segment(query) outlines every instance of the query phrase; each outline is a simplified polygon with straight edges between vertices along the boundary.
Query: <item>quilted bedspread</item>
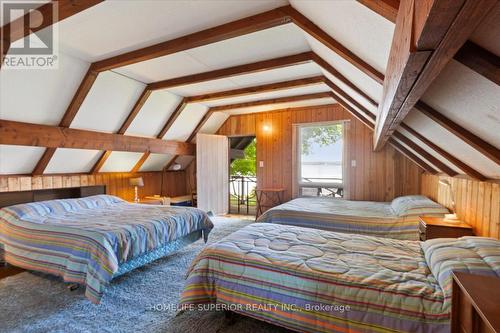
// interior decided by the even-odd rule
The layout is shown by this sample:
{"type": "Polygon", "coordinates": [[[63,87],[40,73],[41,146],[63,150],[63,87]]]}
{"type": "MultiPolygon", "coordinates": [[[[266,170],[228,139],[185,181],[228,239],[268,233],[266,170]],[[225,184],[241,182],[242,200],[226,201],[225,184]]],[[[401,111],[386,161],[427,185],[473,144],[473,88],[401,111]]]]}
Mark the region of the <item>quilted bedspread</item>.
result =
{"type": "Polygon", "coordinates": [[[107,285],[121,265],[192,233],[205,231],[205,237],[213,226],[204,212],[198,209],[177,207],[130,204],[114,196],[100,195],[79,199],[55,200],[17,205],[0,209],[0,259],[23,268],[42,271],[62,276],[65,281],[76,282],[86,285],[86,296],[95,303],[99,302],[107,285]]]}
{"type": "Polygon", "coordinates": [[[257,223],[242,229],[206,248],[193,262],[180,303],[181,308],[188,309],[199,303],[223,303],[231,310],[301,332],[383,332],[392,331],[415,332],[449,332],[450,296],[448,292],[449,277],[454,265],[440,265],[453,255],[459,264],[473,257],[476,262],[483,261],[482,272],[500,275],[500,242],[492,239],[480,239],[481,243],[472,238],[459,239],[444,246],[439,246],[439,240],[429,243],[429,252],[425,254],[420,242],[398,240],[324,231],[299,227],[257,223]],[[427,262],[426,255],[433,258],[433,272],[427,262]]]}
{"type": "MultiPolygon", "coordinates": [[[[265,222],[323,229],[331,231],[353,233],[407,240],[419,240],[419,233],[418,229],[419,215],[399,216],[393,211],[389,202],[356,201],[326,198],[297,198],[267,211],[258,218],[258,222],[265,222]]],[[[447,213],[447,209],[443,209],[443,213],[447,213]]]]}

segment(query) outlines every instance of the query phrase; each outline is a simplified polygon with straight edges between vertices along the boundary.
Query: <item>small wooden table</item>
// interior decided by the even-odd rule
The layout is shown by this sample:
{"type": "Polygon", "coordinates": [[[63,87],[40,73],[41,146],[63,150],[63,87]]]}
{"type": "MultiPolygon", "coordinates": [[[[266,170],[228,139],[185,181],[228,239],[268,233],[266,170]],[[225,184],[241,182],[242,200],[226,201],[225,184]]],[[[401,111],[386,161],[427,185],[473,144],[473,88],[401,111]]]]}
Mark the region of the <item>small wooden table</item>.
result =
{"type": "Polygon", "coordinates": [[[464,236],[473,236],[474,234],[471,226],[459,220],[455,222],[451,222],[442,217],[420,217],[420,222],[419,226],[420,234],[420,238],[423,242],[428,239],[439,238],[456,238],[464,236]]]}
{"type": "Polygon", "coordinates": [[[285,189],[281,188],[262,188],[260,189],[256,189],[256,199],[257,209],[256,218],[263,214],[265,210],[264,208],[271,208],[275,206],[283,203],[283,200],[285,189]],[[263,198],[269,200],[269,203],[263,204],[263,198]]]}
{"type": "Polygon", "coordinates": [[[451,323],[451,333],[464,333],[487,332],[489,333],[500,332],[500,278],[488,276],[476,275],[460,272],[453,272],[452,302],[451,323]]]}

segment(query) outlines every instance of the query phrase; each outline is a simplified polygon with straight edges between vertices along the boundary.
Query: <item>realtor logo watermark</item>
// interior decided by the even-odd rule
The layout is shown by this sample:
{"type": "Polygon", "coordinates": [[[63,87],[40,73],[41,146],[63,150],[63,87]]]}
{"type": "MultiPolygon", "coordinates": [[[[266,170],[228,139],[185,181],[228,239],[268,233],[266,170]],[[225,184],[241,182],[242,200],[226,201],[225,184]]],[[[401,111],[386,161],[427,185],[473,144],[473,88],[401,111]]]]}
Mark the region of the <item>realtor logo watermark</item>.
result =
{"type": "Polygon", "coordinates": [[[3,43],[2,50],[9,49],[4,58],[2,69],[58,69],[58,25],[56,24],[58,20],[58,9],[57,2],[23,1],[12,1],[0,0],[1,8],[1,13],[4,24],[10,22],[9,29],[2,29],[1,42],[3,43]]]}

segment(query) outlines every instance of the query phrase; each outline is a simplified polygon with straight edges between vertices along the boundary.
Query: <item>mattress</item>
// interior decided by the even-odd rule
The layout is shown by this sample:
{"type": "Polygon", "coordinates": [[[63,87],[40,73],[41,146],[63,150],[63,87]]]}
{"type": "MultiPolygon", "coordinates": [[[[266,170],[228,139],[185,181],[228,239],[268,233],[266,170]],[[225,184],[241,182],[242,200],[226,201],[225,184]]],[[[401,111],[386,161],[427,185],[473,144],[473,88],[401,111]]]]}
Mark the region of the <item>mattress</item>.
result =
{"type": "Polygon", "coordinates": [[[220,241],[205,248],[192,263],[179,305],[181,309],[188,310],[201,303],[218,303],[233,311],[300,332],[381,332],[395,331],[410,332],[449,332],[451,297],[451,271],[455,269],[500,277],[500,241],[486,238],[466,237],[459,239],[436,239],[425,242],[409,241],[333,232],[290,226],[256,223],[240,230],[220,241]]]}
{"type": "Polygon", "coordinates": [[[419,232],[418,227],[420,215],[433,216],[442,216],[449,211],[443,207],[433,207],[433,209],[420,208],[416,214],[399,214],[393,210],[393,205],[389,202],[356,201],[326,198],[298,198],[270,209],[260,216],[257,221],[262,222],[300,226],[339,232],[353,233],[407,240],[419,240],[419,232]]]}
{"type": "Polygon", "coordinates": [[[100,195],[79,199],[66,199],[24,204],[7,207],[0,210],[0,259],[13,265],[28,269],[41,271],[60,276],[66,281],[80,283],[86,286],[86,297],[95,303],[99,302],[108,283],[116,276],[157,258],[201,237],[203,232],[206,237],[213,226],[205,213],[199,209],[175,207],[132,204],[113,196],[100,195]]]}

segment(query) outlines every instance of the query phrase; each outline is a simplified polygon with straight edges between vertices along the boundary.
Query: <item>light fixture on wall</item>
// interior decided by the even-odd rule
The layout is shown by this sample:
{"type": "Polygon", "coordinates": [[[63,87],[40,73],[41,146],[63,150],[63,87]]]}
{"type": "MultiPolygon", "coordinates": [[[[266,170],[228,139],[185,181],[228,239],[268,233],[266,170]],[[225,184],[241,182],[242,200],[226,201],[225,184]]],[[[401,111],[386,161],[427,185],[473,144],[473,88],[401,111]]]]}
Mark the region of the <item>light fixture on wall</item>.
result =
{"type": "Polygon", "coordinates": [[[451,203],[452,207],[452,214],[445,214],[445,218],[447,221],[454,222],[458,221],[458,218],[456,214],[456,205],[454,197],[453,190],[451,184],[448,180],[444,179],[440,179],[439,182],[440,185],[443,185],[447,187],[450,194],[451,203]]]}
{"type": "Polygon", "coordinates": [[[130,178],[129,181],[130,186],[134,186],[134,202],[137,203],[139,202],[138,193],[138,187],[142,187],[144,186],[144,182],[142,177],[139,177],[135,178],[130,178]]]}
{"type": "Polygon", "coordinates": [[[270,125],[264,124],[262,128],[263,132],[269,133],[270,131],[271,133],[271,129],[272,129],[270,125]]]}
{"type": "Polygon", "coordinates": [[[172,167],[172,170],[177,171],[181,170],[182,169],[182,165],[178,163],[174,163],[172,167]]]}

